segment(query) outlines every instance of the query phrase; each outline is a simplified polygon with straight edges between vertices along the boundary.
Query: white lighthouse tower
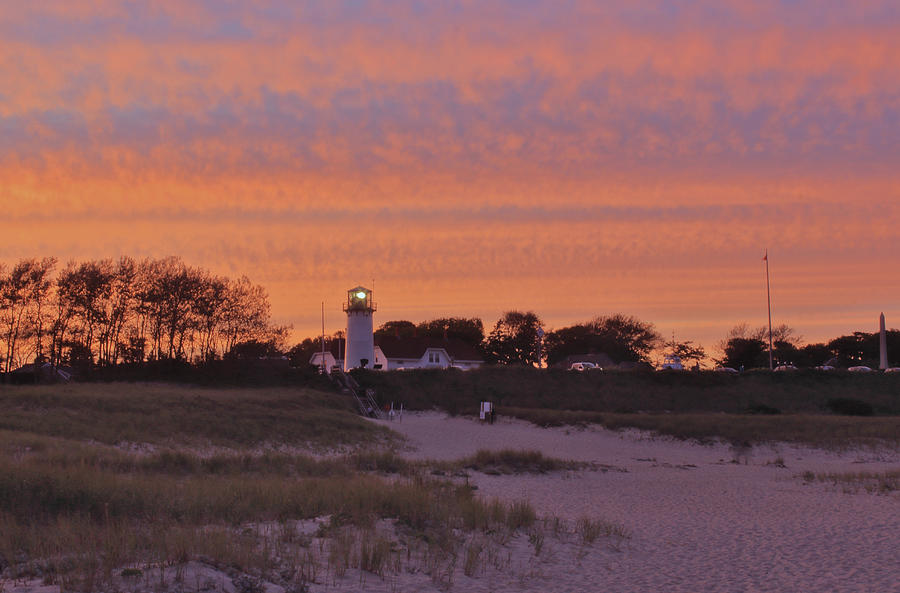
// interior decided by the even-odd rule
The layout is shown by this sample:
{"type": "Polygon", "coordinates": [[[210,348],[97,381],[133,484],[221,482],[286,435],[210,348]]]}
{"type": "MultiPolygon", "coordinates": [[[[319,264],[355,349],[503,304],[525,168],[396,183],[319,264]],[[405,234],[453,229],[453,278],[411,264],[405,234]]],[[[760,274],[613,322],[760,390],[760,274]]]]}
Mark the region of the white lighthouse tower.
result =
{"type": "Polygon", "coordinates": [[[375,362],[375,357],[373,327],[373,313],[376,309],[372,291],[361,286],[348,290],[348,298],[342,309],[347,313],[346,350],[344,364],[344,371],[361,367],[372,368],[375,362]]]}

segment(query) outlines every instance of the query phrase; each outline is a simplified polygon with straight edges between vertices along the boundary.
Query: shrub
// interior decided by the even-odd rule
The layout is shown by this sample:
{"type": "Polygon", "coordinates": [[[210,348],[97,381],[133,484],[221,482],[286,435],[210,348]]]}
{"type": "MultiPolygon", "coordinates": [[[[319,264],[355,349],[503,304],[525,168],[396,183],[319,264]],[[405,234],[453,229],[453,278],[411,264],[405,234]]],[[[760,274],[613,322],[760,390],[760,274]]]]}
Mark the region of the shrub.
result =
{"type": "Polygon", "coordinates": [[[459,462],[467,469],[472,469],[496,475],[503,474],[538,473],[546,473],[552,471],[581,469],[585,467],[586,463],[546,457],[539,451],[506,449],[495,451],[480,449],[473,455],[463,459],[459,462]]]}

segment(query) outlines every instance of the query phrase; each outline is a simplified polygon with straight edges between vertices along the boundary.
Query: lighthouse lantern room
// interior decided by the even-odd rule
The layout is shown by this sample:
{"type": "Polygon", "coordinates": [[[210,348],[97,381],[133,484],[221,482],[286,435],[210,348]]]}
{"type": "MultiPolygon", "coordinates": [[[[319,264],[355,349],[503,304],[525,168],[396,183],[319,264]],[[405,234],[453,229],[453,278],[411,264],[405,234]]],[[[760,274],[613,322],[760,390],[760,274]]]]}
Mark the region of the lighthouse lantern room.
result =
{"type": "Polygon", "coordinates": [[[369,367],[374,364],[375,358],[373,324],[373,313],[376,309],[372,291],[362,286],[358,286],[349,290],[347,299],[342,308],[347,314],[346,349],[344,366],[346,370],[369,367]]]}

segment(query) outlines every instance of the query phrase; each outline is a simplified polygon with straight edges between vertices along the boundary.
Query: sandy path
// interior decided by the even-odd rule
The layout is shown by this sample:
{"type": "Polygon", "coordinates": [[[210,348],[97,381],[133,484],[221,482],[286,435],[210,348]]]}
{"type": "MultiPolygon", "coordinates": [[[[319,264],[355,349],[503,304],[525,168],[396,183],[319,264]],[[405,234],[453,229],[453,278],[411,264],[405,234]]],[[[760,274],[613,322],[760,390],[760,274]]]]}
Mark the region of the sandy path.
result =
{"type": "Polygon", "coordinates": [[[900,591],[900,499],[895,495],[845,494],[823,484],[805,484],[795,477],[805,471],[881,471],[900,467],[897,454],[847,453],[841,454],[783,446],[754,450],[747,465],[730,463],[733,456],[727,445],[705,446],[662,439],[647,439],[636,433],[619,434],[599,429],[540,429],[519,421],[502,421],[490,427],[473,420],[430,414],[406,414],[402,422],[389,423],[391,428],[407,436],[413,449],[404,454],[414,458],[455,459],[485,448],[537,449],[547,455],[622,467],[628,472],[583,472],[533,476],[489,476],[474,472],[471,479],[484,495],[528,499],[540,513],[574,520],[584,515],[619,521],[633,534],[619,551],[605,551],[582,559],[566,557],[543,567],[544,576],[511,588],[494,585],[495,590],[610,591],[878,591],[900,591]],[[780,455],[788,468],[768,464],[780,455]]]}

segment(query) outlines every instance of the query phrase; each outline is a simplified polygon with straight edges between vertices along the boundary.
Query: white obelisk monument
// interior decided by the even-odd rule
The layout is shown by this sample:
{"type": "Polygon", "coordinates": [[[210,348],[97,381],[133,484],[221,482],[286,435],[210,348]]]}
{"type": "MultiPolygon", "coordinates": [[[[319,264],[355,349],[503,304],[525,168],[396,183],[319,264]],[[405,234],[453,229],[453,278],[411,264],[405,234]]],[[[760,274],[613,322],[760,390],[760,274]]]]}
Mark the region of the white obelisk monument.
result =
{"type": "Polygon", "coordinates": [[[880,316],[880,364],[879,368],[883,370],[888,368],[888,362],[887,347],[885,323],[885,317],[883,311],[880,316]]]}
{"type": "Polygon", "coordinates": [[[364,367],[372,368],[375,362],[373,323],[373,314],[376,309],[372,291],[361,286],[348,290],[348,298],[342,307],[347,314],[346,349],[344,367],[345,371],[354,368],[364,367]]]}

